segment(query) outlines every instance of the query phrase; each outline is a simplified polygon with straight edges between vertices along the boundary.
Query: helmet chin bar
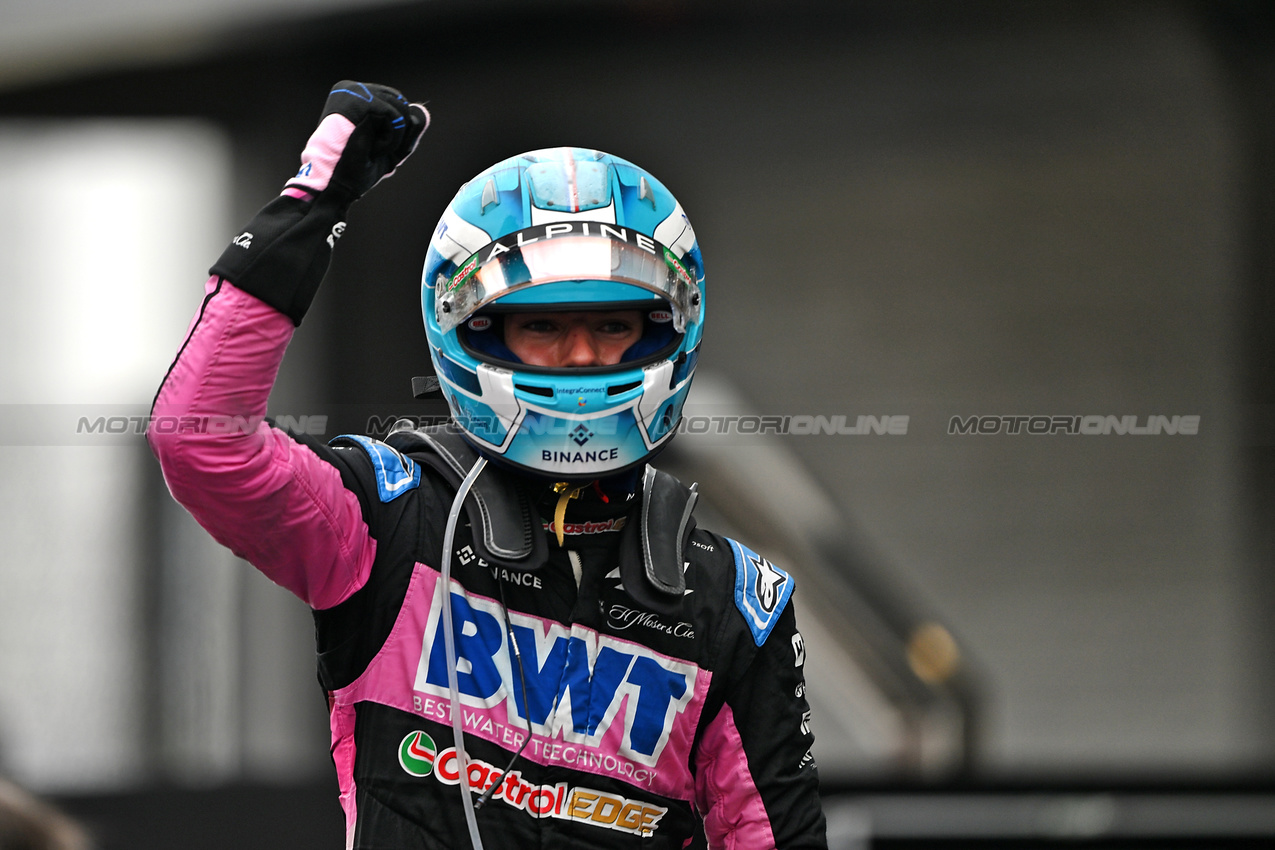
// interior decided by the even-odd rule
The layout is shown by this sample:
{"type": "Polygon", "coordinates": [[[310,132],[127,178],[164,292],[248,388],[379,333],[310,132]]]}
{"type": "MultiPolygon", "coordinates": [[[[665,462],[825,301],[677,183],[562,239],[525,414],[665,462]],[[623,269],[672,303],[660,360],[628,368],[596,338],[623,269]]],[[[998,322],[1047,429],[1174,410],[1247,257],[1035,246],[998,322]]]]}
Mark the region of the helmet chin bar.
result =
{"type": "Polygon", "coordinates": [[[673,396],[678,388],[671,384],[675,364],[671,361],[665,360],[644,369],[642,397],[637,406],[637,419],[641,433],[648,448],[653,448],[661,441],[653,441],[649,435],[654,429],[656,417],[666,401],[673,396]]]}
{"type": "Polygon", "coordinates": [[[477,376],[483,399],[506,430],[506,437],[500,446],[493,446],[497,451],[503,454],[517,433],[526,412],[524,405],[516,398],[514,390],[514,372],[485,364],[479,364],[477,372],[477,376]]]}
{"type": "Polygon", "coordinates": [[[592,411],[572,412],[570,404],[589,406],[586,398],[600,394],[605,383],[600,375],[590,384],[579,380],[580,386],[567,386],[554,400],[542,399],[540,404],[516,390],[511,372],[479,364],[480,393],[471,393],[443,378],[443,385],[457,414],[455,421],[471,445],[492,459],[533,474],[559,480],[587,480],[619,474],[646,461],[673,436],[682,401],[689,388],[689,376],[676,386],[669,386],[675,365],[668,360],[642,368],[640,381],[628,381],[629,374],[609,377],[626,381],[618,386],[629,386],[616,403],[597,402],[592,411]]]}

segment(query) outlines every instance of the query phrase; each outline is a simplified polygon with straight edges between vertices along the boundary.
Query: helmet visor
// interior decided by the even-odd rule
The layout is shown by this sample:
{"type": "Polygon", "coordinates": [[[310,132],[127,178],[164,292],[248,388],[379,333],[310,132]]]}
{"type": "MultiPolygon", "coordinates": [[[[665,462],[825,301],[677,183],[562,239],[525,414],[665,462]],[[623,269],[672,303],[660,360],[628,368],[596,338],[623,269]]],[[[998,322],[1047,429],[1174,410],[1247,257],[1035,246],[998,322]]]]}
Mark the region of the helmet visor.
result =
{"type": "Polygon", "coordinates": [[[638,286],[664,298],[672,308],[675,329],[682,334],[688,322],[698,322],[701,307],[697,282],[686,265],[662,244],[627,227],[592,222],[557,222],[524,229],[492,242],[466,260],[448,280],[441,276],[435,283],[435,314],[441,330],[446,334],[478,310],[510,292],[547,283],[575,280],[611,281],[638,286]]]}

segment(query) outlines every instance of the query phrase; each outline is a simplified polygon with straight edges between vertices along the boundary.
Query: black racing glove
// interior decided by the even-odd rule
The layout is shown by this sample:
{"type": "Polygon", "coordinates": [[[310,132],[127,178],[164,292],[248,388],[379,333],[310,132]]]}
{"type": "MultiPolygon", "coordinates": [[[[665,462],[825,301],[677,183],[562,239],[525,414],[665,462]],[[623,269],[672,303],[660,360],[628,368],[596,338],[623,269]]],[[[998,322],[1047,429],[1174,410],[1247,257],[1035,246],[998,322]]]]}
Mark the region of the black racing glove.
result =
{"type": "Polygon", "coordinates": [[[411,155],[429,122],[429,114],[422,105],[410,103],[395,89],[374,84],[341,80],[330,92],[319,123],[302,154],[301,169],[285,186],[282,194],[260,211],[231,243],[210,271],[288,315],[299,326],[328,267],[331,252],[344,230],[348,207],[411,155]]]}

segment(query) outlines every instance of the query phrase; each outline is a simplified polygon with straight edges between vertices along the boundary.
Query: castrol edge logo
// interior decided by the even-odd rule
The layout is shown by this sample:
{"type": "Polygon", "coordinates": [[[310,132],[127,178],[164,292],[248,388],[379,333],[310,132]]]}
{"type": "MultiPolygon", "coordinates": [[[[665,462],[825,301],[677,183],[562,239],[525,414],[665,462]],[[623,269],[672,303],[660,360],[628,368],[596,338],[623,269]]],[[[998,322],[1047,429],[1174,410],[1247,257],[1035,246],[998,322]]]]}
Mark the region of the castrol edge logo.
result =
{"type": "MultiPolygon", "coordinates": [[[[566,782],[538,785],[525,781],[517,769],[502,775],[500,768],[478,759],[470,758],[466,772],[470,788],[480,795],[493,786],[492,799],[499,800],[536,818],[554,818],[579,822],[641,836],[650,836],[669,809],[638,800],[631,800],[619,795],[578,786],[572,787],[566,782]]],[[[432,774],[443,784],[454,786],[459,784],[461,767],[454,747],[438,752],[432,763],[432,774]]],[[[429,774],[410,770],[405,763],[404,769],[413,776],[424,776],[429,774]]]]}
{"type": "Polygon", "coordinates": [[[436,746],[432,738],[426,733],[422,731],[415,731],[408,734],[401,742],[399,748],[399,762],[404,771],[413,776],[420,777],[428,776],[433,770],[436,759],[436,746]]]}

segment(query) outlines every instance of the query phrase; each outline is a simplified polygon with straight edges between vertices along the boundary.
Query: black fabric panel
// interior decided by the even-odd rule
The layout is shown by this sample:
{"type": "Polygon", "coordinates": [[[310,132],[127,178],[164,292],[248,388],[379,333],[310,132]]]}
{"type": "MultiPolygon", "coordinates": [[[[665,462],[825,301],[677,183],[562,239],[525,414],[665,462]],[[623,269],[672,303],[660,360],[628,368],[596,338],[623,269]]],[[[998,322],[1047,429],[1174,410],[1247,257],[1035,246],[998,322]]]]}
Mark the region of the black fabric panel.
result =
{"type": "Polygon", "coordinates": [[[211,274],[219,275],[288,316],[298,326],[307,311],[328,268],[333,245],[340,234],[338,224],[344,221],[352,199],[337,193],[326,193],[311,202],[281,195],[265,206],[226,249],[210,270],[211,274]]]}
{"type": "MultiPolygon", "coordinates": [[[[826,850],[825,822],[818,798],[818,771],[813,759],[806,757],[814,743],[813,735],[802,731],[803,717],[809,714],[803,668],[797,665],[793,638],[797,633],[794,606],[790,600],[763,646],[759,648],[747,670],[737,678],[733,676],[728,698],[754,783],[759,790],[779,848],[826,850]]],[[[746,629],[742,636],[752,640],[746,629]]]]}
{"type": "Polygon", "coordinates": [[[380,504],[371,459],[363,448],[327,446],[310,437],[296,438],[338,469],[344,483],[359,499],[365,521],[378,546],[368,582],[343,602],[329,609],[314,611],[319,680],[326,690],[336,690],[353,682],[381,649],[393,626],[406,593],[416,560],[439,564],[442,543],[441,530],[427,519],[451,502],[448,488],[431,469],[422,470],[421,485],[388,503],[380,504]]]}

